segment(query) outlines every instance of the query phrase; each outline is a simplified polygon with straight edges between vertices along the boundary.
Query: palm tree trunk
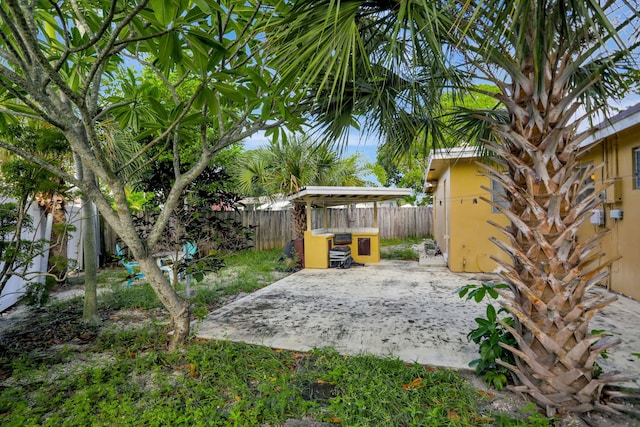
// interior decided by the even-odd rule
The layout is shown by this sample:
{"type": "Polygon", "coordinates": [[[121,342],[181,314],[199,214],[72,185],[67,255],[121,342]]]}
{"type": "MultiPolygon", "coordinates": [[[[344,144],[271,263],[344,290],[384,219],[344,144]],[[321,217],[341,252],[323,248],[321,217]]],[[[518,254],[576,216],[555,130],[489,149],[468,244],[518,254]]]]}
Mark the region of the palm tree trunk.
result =
{"type": "Polygon", "coordinates": [[[292,212],[293,216],[294,224],[294,239],[302,238],[307,227],[307,214],[306,207],[301,204],[295,204],[292,212]]]}
{"type": "MultiPolygon", "coordinates": [[[[599,408],[601,389],[611,378],[594,379],[594,362],[601,353],[617,343],[617,339],[591,335],[588,323],[596,312],[614,301],[617,297],[605,297],[587,293],[590,288],[606,277],[610,262],[601,262],[602,253],[595,252],[602,233],[582,242],[577,239],[577,230],[599,202],[590,177],[599,166],[578,164],[582,154],[572,143],[572,129],[564,127],[564,120],[560,120],[557,127],[541,128],[529,125],[529,116],[520,121],[515,113],[510,128],[499,130],[500,141],[488,147],[502,159],[502,168],[486,167],[485,174],[506,188],[509,209],[490,201],[509,218],[511,224],[506,228],[493,223],[506,236],[506,240],[491,239],[511,257],[511,263],[493,258],[501,267],[501,276],[510,285],[511,293],[503,292],[502,304],[516,319],[514,328],[504,325],[517,340],[518,348],[502,345],[515,355],[516,365],[498,362],[512,371],[518,385],[514,390],[527,394],[547,410],[549,417],[559,411],[584,412],[599,408]]],[[[543,111],[529,105],[530,112],[555,114],[555,105],[548,105],[543,111]]]]}
{"type": "MultiPolygon", "coordinates": [[[[54,260],[57,259],[67,258],[68,241],[68,231],[64,226],[67,220],[65,212],[65,197],[61,194],[54,194],[51,201],[52,205],[51,206],[53,218],[53,226],[51,239],[54,244],[52,249],[52,253],[54,256],[54,260]]],[[[51,266],[51,271],[59,280],[66,276],[68,269],[67,263],[56,263],[51,266]]]]}

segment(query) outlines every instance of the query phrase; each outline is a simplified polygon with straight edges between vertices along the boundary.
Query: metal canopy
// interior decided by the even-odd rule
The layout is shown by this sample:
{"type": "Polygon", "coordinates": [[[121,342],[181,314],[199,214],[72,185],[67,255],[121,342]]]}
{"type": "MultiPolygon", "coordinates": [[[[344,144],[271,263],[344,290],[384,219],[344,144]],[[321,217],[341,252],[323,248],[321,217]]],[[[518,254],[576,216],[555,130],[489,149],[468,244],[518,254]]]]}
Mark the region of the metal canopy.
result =
{"type": "Polygon", "coordinates": [[[359,187],[321,186],[308,186],[303,188],[298,192],[288,197],[291,202],[301,204],[309,202],[313,207],[326,207],[337,206],[355,203],[377,202],[394,199],[410,195],[412,190],[408,188],[359,187]]]}

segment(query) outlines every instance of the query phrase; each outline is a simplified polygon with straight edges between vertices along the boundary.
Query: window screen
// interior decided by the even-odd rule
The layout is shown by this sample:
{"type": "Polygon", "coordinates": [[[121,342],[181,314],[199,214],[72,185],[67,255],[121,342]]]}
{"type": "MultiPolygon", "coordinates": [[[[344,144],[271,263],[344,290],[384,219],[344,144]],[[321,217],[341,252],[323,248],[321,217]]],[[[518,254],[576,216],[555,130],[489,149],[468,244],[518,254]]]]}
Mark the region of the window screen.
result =
{"type": "MultiPolygon", "coordinates": [[[[506,193],[505,189],[503,185],[493,180],[491,180],[492,197],[492,201],[508,209],[509,205],[507,200],[499,195],[505,195],[506,193]]],[[[500,210],[494,206],[492,206],[492,213],[500,213],[500,210]]]]}

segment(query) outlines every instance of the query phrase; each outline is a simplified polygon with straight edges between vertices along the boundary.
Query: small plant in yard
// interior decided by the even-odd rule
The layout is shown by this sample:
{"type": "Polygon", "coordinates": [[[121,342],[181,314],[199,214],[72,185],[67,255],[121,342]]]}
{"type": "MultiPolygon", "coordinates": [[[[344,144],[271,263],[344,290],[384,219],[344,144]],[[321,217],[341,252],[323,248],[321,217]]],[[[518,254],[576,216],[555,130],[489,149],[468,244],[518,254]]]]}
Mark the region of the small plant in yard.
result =
{"type": "Polygon", "coordinates": [[[524,426],[531,427],[545,427],[554,426],[555,424],[539,412],[535,403],[531,403],[523,408],[521,410],[525,417],[521,419],[514,419],[504,414],[496,414],[495,425],[501,426],[516,427],[524,426]]]}
{"type": "MultiPolygon", "coordinates": [[[[479,346],[480,357],[471,362],[470,366],[475,368],[475,372],[488,384],[499,390],[503,389],[508,383],[508,370],[495,362],[498,358],[513,365],[513,355],[504,349],[500,344],[516,345],[515,338],[502,326],[501,322],[513,326],[513,319],[509,316],[498,317],[504,313],[509,313],[503,308],[496,310],[492,304],[488,304],[486,310],[486,318],[475,318],[478,327],[469,332],[467,337],[479,346]]],[[[466,300],[473,300],[479,303],[486,297],[497,299],[498,295],[495,288],[507,288],[506,284],[486,284],[476,285],[470,284],[458,289],[458,295],[462,298],[466,296],[466,300]]]]}
{"type": "MultiPolygon", "coordinates": [[[[594,369],[593,374],[594,378],[598,378],[604,371],[596,359],[594,362],[594,369]]],[[[595,329],[591,331],[591,335],[596,336],[611,336],[613,335],[602,330],[595,329]]],[[[599,354],[602,359],[608,359],[609,355],[608,351],[606,349],[599,354]]]]}

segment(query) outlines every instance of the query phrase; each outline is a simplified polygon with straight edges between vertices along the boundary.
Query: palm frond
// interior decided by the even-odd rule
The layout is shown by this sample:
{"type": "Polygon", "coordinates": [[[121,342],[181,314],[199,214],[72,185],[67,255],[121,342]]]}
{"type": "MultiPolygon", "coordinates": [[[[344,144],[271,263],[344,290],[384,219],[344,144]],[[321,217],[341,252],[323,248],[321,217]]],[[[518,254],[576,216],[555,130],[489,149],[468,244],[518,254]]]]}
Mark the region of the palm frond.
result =
{"type": "Polygon", "coordinates": [[[143,147],[129,131],[118,128],[112,123],[107,121],[100,124],[99,131],[105,154],[105,158],[110,165],[111,170],[118,170],[121,176],[124,177],[124,182],[133,185],[149,166],[149,157],[145,155],[138,155],[143,147]],[[132,162],[129,160],[136,159],[132,162]]]}

